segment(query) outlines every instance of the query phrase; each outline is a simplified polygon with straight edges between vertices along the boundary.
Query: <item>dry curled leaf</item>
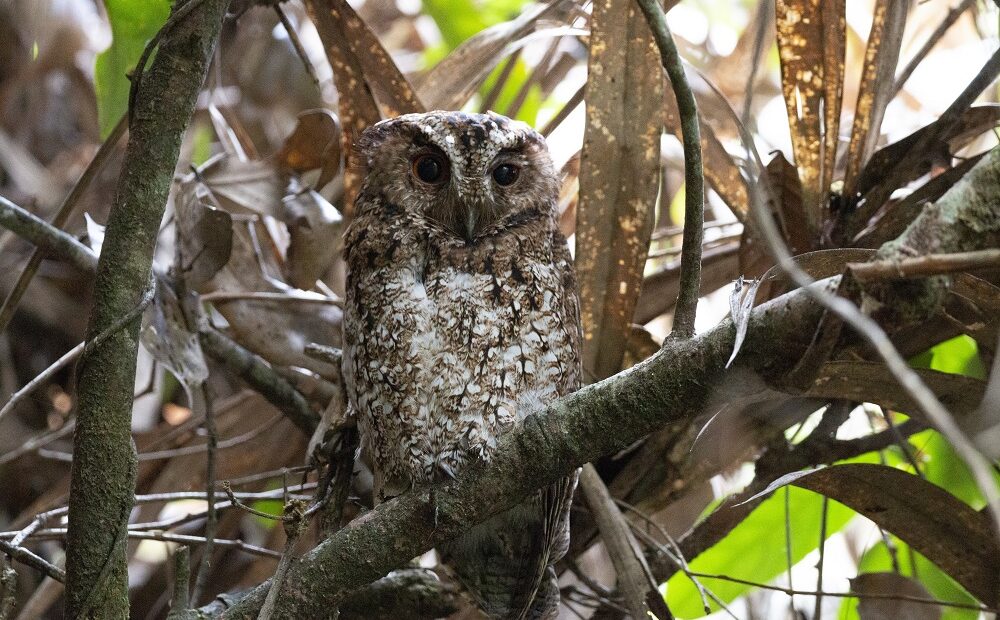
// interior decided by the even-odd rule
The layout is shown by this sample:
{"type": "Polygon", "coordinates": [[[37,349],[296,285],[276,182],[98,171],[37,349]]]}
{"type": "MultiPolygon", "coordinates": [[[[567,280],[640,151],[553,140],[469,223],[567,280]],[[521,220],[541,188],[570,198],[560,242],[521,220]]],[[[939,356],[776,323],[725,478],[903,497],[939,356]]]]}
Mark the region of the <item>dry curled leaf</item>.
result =
{"type": "Polygon", "coordinates": [[[851,591],[859,595],[857,608],[860,620],[896,620],[902,618],[909,620],[939,620],[942,616],[941,606],[893,598],[903,596],[925,599],[934,598],[921,583],[899,573],[884,572],[886,573],[863,573],[850,580],[851,591]]]}
{"type": "Polygon", "coordinates": [[[276,157],[278,163],[284,170],[301,175],[306,172],[319,169],[321,173],[314,187],[322,188],[339,173],[341,166],[341,132],[339,120],[329,110],[309,110],[300,113],[295,130],[286,139],[276,157]]]}
{"type": "Polygon", "coordinates": [[[204,284],[228,262],[232,247],[232,218],[229,213],[207,204],[208,190],[199,183],[191,181],[181,183],[175,199],[176,250],[176,269],[190,290],[197,290],[204,284]]]}
{"type": "Polygon", "coordinates": [[[285,212],[282,218],[286,223],[290,237],[285,266],[289,283],[296,287],[307,290],[313,288],[320,277],[328,271],[334,259],[340,252],[343,223],[343,217],[326,199],[313,189],[303,189],[285,198],[283,202],[285,212]]]}
{"type": "Polygon", "coordinates": [[[208,378],[208,370],[197,334],[197,326],[189,326],[186,322],[179,300],[169,285],[159,281],[154,299],[143,315],[140,341],[149,353],[161,364],[182,384],[189,395],[208,378]]]}

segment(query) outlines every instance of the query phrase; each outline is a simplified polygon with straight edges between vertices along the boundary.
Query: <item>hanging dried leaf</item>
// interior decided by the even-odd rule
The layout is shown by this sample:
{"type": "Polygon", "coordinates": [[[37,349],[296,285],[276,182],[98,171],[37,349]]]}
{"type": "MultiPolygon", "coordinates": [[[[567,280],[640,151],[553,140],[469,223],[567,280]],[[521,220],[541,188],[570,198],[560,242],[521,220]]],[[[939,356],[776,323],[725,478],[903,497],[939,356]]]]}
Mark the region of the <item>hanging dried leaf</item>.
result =
{"type": "Polygon", "coordinates": [[[765,169],[772,192],[770,194],[774,199],[772,209],[777,215],[789,248],[793,254],[801,254],[812,249],[814,240],[805,217],[803,198],[803,187],[796,169],[779,151],[765,169]]]}
{"type": "Polygon", "coordinates": [[[181,183],[175,200],[176,224],[176,268],[189,290],[197,290],[213,276],[228,262],[232,247],[232,218],[229,213],[205,204],[209,193],[200,183],[189,181],[181,183]]]}
{"type": "Polygon", "coordinates": [[[314,342],[339,347],[341,340],[341,327],[342,311],[331,300],[319,295],[290,287],[261,267],[268,262],[257,240],[257,230],[253,223],[237,222],[233,229],[233,245],[230,260],[212,279],[204,289],[216,294],[277,294],[275,299],[235,299],[215,298],[213,305],[225,318],[239,343],[274,364],[307,368],[326,377],[337,377],[337,368],[310,357],[303,352],[306,344],[314,342]]]}
{"type": "Polygon", "coordinates": [[[918,581],[898,573],[863,573],[850,580],[851,591],[859,595],[858,606],[858,613],[861,620],[895,620],[901,618],[912,620],[939,620],[942,616],[941,606],[893,598],[906,596],[925,599],[933,599],[932,595],[918,581]]]}
{"type": "Polygon", "coordinates": [[[287,253],[286,269],[289,282],[294,286],[306,290],[314,288],[317,280],[325,274],[340,251],[343,223],[343,217],[333,206],[316,191],[309,189],[304,189],[290,195],[283,201],[285,213],[282,219],[286,222],[290,236],[290,242],[287,253]]]}
{"type": "Polygon", "coordinates": [[[846,29],[844,0],[829,1],[807,0],[800,2],[776,0],[777,39],[782,77],[782,88],[788,116],[795,162],[803,189],[804,216],[812,237],[816,237],[821,225],[835,160],[842,94],[846,29]]]}
{"type": "Polygon", "coordinates": [[[276,156],[277,162],[282,169],[299,175],[312,170],[321,169],[320,177],[315,184],[315,188],[322,188],[339,173],[341,165],[341,130],[339,120],[329,110],[309,110],[299,114],[297,126],[291,135],[287,138],[276,156]]]}
{"type": "Polygon", "coordinates": [[[998,598],[998,583],[996,577],[1000,572],[1000,551],[988,516],[975,510],[939,487],[917,476],[892,467],[872,464],[842,464],[828,467],[799,475],[793,480],[779,479],[759,495],[765,495],[788,483],[817,492],[850,507],[898,537],[935,564],[986,605],[996,606],[998,598]]]}
{"type": "Polygon", "coordinates": [[[847,161],[844,184],[844,195],[850,197],[856,196],[856,182],[862,167],[872,154],[878,139],[885,109],[894,93],[894,80],[903,33],[910,1],[877,0],[874,11],[872,25],[865,53],[865,59],[855,111],[851,137],[846,157],[847,161]]]}
{"type": "Polygon", "coordinates": [[[419,95],[429,109],[460,109],[471,97],[504,58],[520,48],[542,18],[556,18],[573,4],[572,0],[554,0],[550,3],[536,5],[512,20],[495,25],[478,33],[464,42],[438,63],[418,82],[419,95]]]}
{"type": "Polygon", "coordinates": [[[189,395],[208,378],[208,370],[196,331],[198,326],[190,326],[186,324],[180,303],[171,287],[162,282],[158,282],[154,300],[143,314],[140,341],[148,352],[160,363],[182,384],[189,395]]]}
{"type": "Polygon", "coordinates": [[[284,194],[284,183],[272,162],[264,160],[242,161],[234,157],[221,155],[208,160],[198,171],[198,177],[210,191],[213,197],[222,209],[233,214],[246,214],[251,213],[277,217],[280,212],[281,201],[284,194]]]}
{"type": "Polygon", "coordinates": [[[732,364],[741,348],[746,335],[757,289],[762,280],[746,281],[741,276],[736,282],[730,297],[730,315],[736,327],[736,335],[734,341],[733,350],[729,359],[726,364],[727,368],[732,364]]]}
{"type": "Polygon", "coordinates": [[[641,285],[659,182],[659,147],[663,121],[662,106],[664,86],[658,52],[643,16],[633,4],[626,11],[610,0],[602,0],[593,4],[586,98],[586,125],[580,172],[580,188],[576,233],[576,257],[584,338],[583,366],[588,378],[603,378],[620,370],[626,339],[641,285]]]}

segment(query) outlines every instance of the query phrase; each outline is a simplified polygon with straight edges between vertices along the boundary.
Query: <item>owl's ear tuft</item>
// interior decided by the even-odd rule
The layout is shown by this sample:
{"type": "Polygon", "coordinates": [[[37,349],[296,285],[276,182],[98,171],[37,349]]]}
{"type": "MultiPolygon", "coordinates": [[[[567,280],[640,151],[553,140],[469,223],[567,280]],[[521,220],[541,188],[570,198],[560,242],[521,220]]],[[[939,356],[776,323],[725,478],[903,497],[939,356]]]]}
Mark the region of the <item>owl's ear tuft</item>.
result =
{"type": "Polygon", "coordinates": [[[386,136],[384,122],[380,122],[365,129],[358,138],[354,141],[354,159],[359,165],[367,167],[371,165],[373,155],[386,136]]]}

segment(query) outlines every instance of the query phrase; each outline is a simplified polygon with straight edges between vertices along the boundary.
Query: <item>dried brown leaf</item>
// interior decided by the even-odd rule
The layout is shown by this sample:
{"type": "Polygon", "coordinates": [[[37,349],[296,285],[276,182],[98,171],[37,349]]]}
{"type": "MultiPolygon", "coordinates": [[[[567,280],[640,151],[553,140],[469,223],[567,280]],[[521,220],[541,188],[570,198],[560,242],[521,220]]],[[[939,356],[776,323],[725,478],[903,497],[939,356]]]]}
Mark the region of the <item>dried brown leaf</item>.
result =
{"type": "Polygon", "coordinates": [[[175,200],[176,223],[176,264],[178,273],[182,276],[189,290],[197,290],[228,262],[232,248],[232,218],[229,213],[207,204],[208,192],[202,184],[190,181],[181,184],[175,200]]]}
{"type": "Polygon", "coordinates": [[[343,217],[333,206],[315,190],[304,189],[291,195],[284,200],[285,214],[283,218],[290,234],[290,241],[287,253],[286,270],[288,280],[293,286],[307,290],[313,288],[317,280],[325,274],[340,251],[343,223],[343,217]]]}
{"type": "Polygon", "coordinates": [[[884,572],[886,573],[863,573],[850,580],[851,591],[859,595],[858,606],[858,613],[861,620],[895,620],[901,618],[912,620],[939,620],[942,616],[941,607],[892,597],[906,596],[927,599],[933,599],[932,595],[916,580],[898,573],[884,572]]]}
{"type": "Polygon", "coordinates": [[[266,263],[266,256],[261,256],[254,223],[238,222],[233,226],[233,247],[230,261],[208,282],[207,291],[231,293],[279,293],[289,298],[281,300],[243,299],[214,301],[214,307],[225,317],[236,339],[240,344],[274,364],[307,368],[327,377],[336,377],[337,370],[331,365],[317,360],[305,354],[305,345],[312,342],[340,347],[342,310],[317,295],[288,286],[269,273],[262,271],[262,263],[266,263]]]}
{"type": "Polygon", "coordinates": [[[349,216],[353,210],[353,202],[360,185],[359,169],[353,165],[353,144],[363,130],[387,116],[396,116],[403,113],[424,111],[423,107],[411,86],[374,35],[357,15],[346,0],[307,0],[306,5],[319,33],[333,71],[334,81],[337,88],[339,117],[342,124],[342,151],[345,155],[344,196],[343,211],[349,216]]]}
{"type": "Polygon", "coordinates": [[[900,47],[910,2],[890,0],[877,0],[874,11],[872,27],[868,39],[858,98],[856,103],[851,137],[846,157],[847,161],[844,184],[845,196],[854,196],[857,177],[874,150],[878,139],[885,109],[894,93],[894,82],[900,47]]]}
{"type": "Polygon", "coordinates": [[[339,173],[341,165],[341,132],[339,120],[329,110],[309,110],[299,114],[298,123],[294,131],[285,141],[276,157],[279,164],[283,169],[300,175],[308,171],[320,169],[321,174],[314,187],[322,188],[339,173]]]}
{"type": "Polygon", "coordinates": [[[819,230],[835,159],[843,85],[843,75],[846,29],[844,1],[805,0],[800,2],[776,0],[777,40],[781,65],[782,87],[790,127],[795,162],[803,187],[804,216],[814,238],[819,230]]]}
{"type": "Polygon", "coordinates": [[[182,384],[189,395],[208,378],[208,369],[197,334],[197,326],[187,325],[179,301],[170,286],[160,282],[153,301],[143,314],[142,327],[140,334],[140,340],[146,350],[182,384]]]}
{"type": "MultiPolygon", "coordinates": [[[[806,395],[821,398],[832,398],[875,403],[896,411],[902,411],[914,417],[923,419],[923,415],[912,398],[892,377],[891,373],[881,363],[857,361],[834,361],[823,364],[813,384],[807,391],[806,395]]],[[[933,390],[941,402],[960,420],[966,418],[977,408],[985,390],[985,382],[969,377],[924,369],[916,369],[922,381],[933,390]]]]}
{"type": "Polygon", "coordinates": [[[611,0],[601,0],[592,5],[589,74],[586,90],[586,127],[581,157],[579,202],[577,208],[576,257],[584,338],[583,365],[587,378],[602,378],[619,371],[630,325],[638,297],[653,223],[654,207],[658,191],[660,163],[659,150],[663,119],[664,82],[658,52],[643,15],[631,4],[627,11],[611,0]]]}
{"type": "Polygon", "coordinates": [[[779,151],[765,169],[775,203],[771,208],[778,216],[787,243],[793,255],[809,251],[813,246],[813,238],[806,218],[803,199],[803,187],[797,170],[779,151]]]}

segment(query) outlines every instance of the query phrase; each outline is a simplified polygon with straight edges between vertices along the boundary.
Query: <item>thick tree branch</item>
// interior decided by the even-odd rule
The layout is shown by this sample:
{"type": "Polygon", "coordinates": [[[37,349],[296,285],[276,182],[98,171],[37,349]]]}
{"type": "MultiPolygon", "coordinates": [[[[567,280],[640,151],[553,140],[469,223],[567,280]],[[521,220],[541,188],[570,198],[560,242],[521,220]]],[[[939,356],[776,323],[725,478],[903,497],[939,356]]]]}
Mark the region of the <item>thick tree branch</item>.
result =
{"type": "MultiPolygon", "coordinates": [[[[167,33],[139,93],[122,168],[97,271],[94,302],[87,339],[103,332],[138,304],[149,284],[152,256],[178,156],[181,140],[190,120],[218,35],[227,0],[207,0],[167,33]]],[[[139,323],[135,321],[114,334],[82,360],[78,393],[79,400],[71,481],[67,551],[66,617],[75,618],[125,618],[129,616],[126,561],[127,521],[133,505],[136,459],[130,426],[139,323]]]]}
{"type": "MultiPolygon", "coordinates": [[[[673,341],[650,359],[609,379],[587,387],[548,406],[503,439],[492,462],[475,464],[456,480],[412,492],[384,504],[351,523],[306,555],[286,582],[278,609],[288,617],[312,616],[335,605],[350,591],[367,584],[440,542],[451,539],[466,528],[517,503],[528,494],[585,463],[621,449],[664,424],[698,415],[711,399],[714,386],[725,384],[725,364],[734,340],[734,327],[729,320],[693,340],[673,341]]],[[[940,201],[942,208],[929,208],[899,241],[899,246],[922,251],[931,242],[937,252],[978,250],[995,243],[1000,231],[1000,218],[984,216],[984,205],[1000,195],[1000,148],[982,161],[970,176],[978,182],[960,184],[940,201]],[[973,192],[963,197],[953,192],[973,192]]],[[[801,289],[765,304],[752,312],[747,338],[738,360],[744,372],[750,371],[769,379],[782,376],[805,352],[824,308],[801,289]]],[[[268,586],[263,583],[226,614],[226,618],[252,618],[260,606],[268,586]]],[[[835,280],[815,285],[830,286],[835,280]]]]}

